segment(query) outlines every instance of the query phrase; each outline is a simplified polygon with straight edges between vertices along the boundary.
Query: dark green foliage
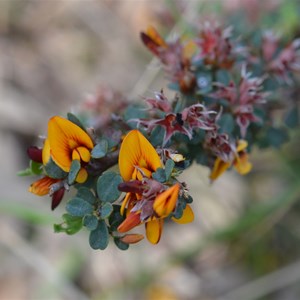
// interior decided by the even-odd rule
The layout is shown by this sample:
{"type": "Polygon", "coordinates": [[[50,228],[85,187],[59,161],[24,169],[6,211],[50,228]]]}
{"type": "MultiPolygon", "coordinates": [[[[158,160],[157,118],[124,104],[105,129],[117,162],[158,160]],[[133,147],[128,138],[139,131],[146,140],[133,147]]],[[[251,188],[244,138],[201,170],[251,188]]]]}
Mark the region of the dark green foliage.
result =
{"type": "Polygon", "coordinates": [[[107,154],[108,148],[108,141],[104,139],[103,139],[99,141],[92,150],[91,154],[92,158],[98,159],[103,157],[107,154]]]}
{"type": "Polygon", "coordinates": [[[69,173],[68,174],[68,184],[70,185],[74,183],[79,172],[81,168],[81,164],[79,160],[72,160],[72,161],[69,173]]]}
{"type": "Polygon", "coordinates": [[[80,217],[82,217],[86,215],[86,214],[90,214],[92,213],[94,209],[92,205],[84,199],[78,198],[74,197],[76,198],[74,198],[67,202],[66,209],[69,214],[73,216],[80,217]]]}
{"type": "Polygon", "coordinates": [[[116,173],[111,171],[107,171],[100,176],[97,182],[97,194],[101,201],[106,202],[113,202],[118,199],[121,193],[118,189],[118,185],[122,182],[122,179],[120,175],[116,173]]]}
{"type": "Polygon", "coordinates": [[[91,231],[96,229],[98,225],[98,218],[94,215],[85,215],[83,219],[83,224],[88,230],[92,230],[91,231]]]}
{"type": "Polygon", "coordinates": [[[106,224],[104,220],[99,220],[98,225],[94,230],[90,232],[89,241],[90,246],[94,249],[96,250],[98,249],[103,250],[108,246],[109,238],[109,232],[106,224]]]}
{"type": "Polygon", "coordinates": [[[56,165],[52,159],[51,157],[50,159],[44,167],[44,169],[47,175],[52,178],[59,179],[66,178],[66,177],[68,174],[61,169],[56,165]]]}
{"type": "Polygon", "coordinates": [[[127,250],[129,248],[129,244],[123,242],[117,237],[115,237],[114,240],[116,246],[121,250],[127,250]]]}

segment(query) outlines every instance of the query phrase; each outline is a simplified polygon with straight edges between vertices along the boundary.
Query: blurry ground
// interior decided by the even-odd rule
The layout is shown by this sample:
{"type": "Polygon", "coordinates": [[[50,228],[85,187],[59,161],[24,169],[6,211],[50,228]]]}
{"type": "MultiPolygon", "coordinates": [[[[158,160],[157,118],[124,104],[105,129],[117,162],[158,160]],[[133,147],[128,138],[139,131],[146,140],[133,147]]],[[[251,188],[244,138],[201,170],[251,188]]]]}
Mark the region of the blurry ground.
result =
{"type": "MultiPolygon", "coordinates": [[[[171,16],[165,13],[163,1],[0,1],[0,155],[1,159],[0,188],[0,300],[46,299],[196,299],[201,300],[218,299],[253,278],[253,274],[242,265],[237,264],[229,254],[234,250],[239,258],[239,250],[222,243],[210,243],[205,238],[218,229],[223,229],[237,219],[250,197],[257,201],[267,200],[280,195],[286,183],[279,176],[262,176],[247,182],[230,172],[211,186],[207,180],[208,170],[197,166],[191,168],[185,177],[194,198],[195,223],[183,226],[167,225],[160,245],[153,246],[144,241],[124,252],[118,250],[112,245],[103,252],[90,250],[86,231],[74,236],[53,233],[52,224],[60,220],[63,209],[51,213],[49,199],[36,197],[26,192],[32,179],[16,177],[16,172],[27,167],[26,147],[37,142],[36,137],[45,133],[48,119],[54,114],[64,115],[67,111],[75,110],[88,93],[94,93],[100,85],[107,84],[126,95],[140,96],[163,87],[162,80],[152,83],[151,76],[155,77],[157,70],[156,63],[146,66],[151,58],[139,40],[139,31],[164,19],[166,31],[174,26],[171,16]],[[172,252],[180,252],[173,262],[168,261],[172,252]],[[202,241],[208,244],[201,253],[202,241]]],[[[255,156],[258,163],[254,173],[263,169],[270,173],[280,170],[272,164],[275,158],[267,153],[255,156]]],[[[188,6],[182,18],[193,18],[195,14],[194,7],[198,1],[169,1],[179,12],[182,7],[188,6]]],[[[295,289],[289,290],[283,289],[282,293],[269,299],[297,299],[295,289]]],[[[227,1],[229,9],[234,9],[238,1],[227,1]]],[[[244,1],[248,9],[256,1],[244,1]]],[[[276,1],[268,1],[273,5],[276,1]]]]}

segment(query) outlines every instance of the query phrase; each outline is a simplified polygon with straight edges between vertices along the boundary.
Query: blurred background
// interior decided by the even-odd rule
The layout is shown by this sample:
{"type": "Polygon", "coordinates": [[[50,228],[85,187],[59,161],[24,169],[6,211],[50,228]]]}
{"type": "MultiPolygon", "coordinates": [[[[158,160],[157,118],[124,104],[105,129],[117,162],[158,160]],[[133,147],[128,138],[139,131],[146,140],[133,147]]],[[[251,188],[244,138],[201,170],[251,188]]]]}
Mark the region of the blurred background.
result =
{"type": "Polygon", "coordinates": [[[26,191],[34,178],[17,177],[16,172],[28,167],[27,147],[38,143],[37,137],[46,133],[47,120],[52,116],[79,111],[84,101],[94,94],[116,90],[127,98],[142,101],[142,97],[167,86],[157,61],[152,58],[139,39],[139,32],[154,24],[164,36],[183,32],[187,25],[216,18],[221,24],[239,26],[246,32],[257,28],[272,29],[291,39],[300,34],[300,0],[269,0],[178,1],[164,0],[160,1],[82,0],[40,1],[2,0],[0,4],[0,158],[0,300],[51,299],[147,299],[227,300],[274,299],[295,300],[300,298],[300,189],[299,130],[293,131],[289,142],[279,149],[262,150],[254,149],[250,156],[255,168],[248,176],[242,178],[230,170],[212,185],[208,181],[209,170],[200,166],[192,166],[184,176],[194,200],[195,222],[185,225],[167,224],[161,242],[155,246],[143,241],[123,252],[112,244],[104,251],[93,251],[88,244],[88,233],[84,230],[75,236],[53,233],[53,223],[60,223],[63,205],[51,213],[49,198],[34,196],[26,191]]]}

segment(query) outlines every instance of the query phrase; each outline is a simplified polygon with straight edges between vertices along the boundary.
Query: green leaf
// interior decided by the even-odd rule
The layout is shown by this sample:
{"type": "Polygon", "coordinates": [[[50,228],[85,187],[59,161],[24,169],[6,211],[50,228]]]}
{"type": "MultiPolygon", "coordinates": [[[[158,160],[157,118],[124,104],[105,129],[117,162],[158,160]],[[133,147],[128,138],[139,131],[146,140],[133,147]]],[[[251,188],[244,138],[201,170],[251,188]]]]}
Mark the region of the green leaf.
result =
{"type": "Polygon", "coordinates": [[[230,83],[230,79],[231,79],[230,73],[226,70],[222,69],[220,69],[216,71],[216,81],[221,83],[225,85],[226,86],[230,83]]]}
{"type": "Polygon", "coordinates": [[[105,203],[104,203],[100,209],[100,215],[102,219],[104,219],[109,217],[113,211],[113,207],[111,203],[107,202],[105,203]]]}
{"type": "Polygon", "coordinates": [[[295,127],[299,126],[299,111],[297,106],[290,109],[285,118],[285,124],[290,128],[297,128],[295,127]]]}
{"type": "Polygon", "coordinates": [[[166,181],[166,173],[164,169],[160,168],[159,168],[152,174],[152,178],[162,183],[166,181]]]}
{"type": "Polygon", "coordinates": [[[233,132],[235,125],[235,123],[232,115],[228,113],[226,113],[222,115],[218,121],[218,123],[220,127],[220,132],[223,133],[231,134],[233,132]]]}
{"type": "Polygon", "coordinates": [[[97,192],[100,199],[104,202],[113,202],[118,199],[121,193],[118,189],[118,185],[122,182],[122,179],[120,175],[114,172],[110,171],[103,173],[103,175],[98,178],[97,183],[97,192]]]}
{"type": "Polygon", "coordinates": [[[70,121],[81,128],[83,130],[86,132],[86,129],[78,118],[78,117],[71,113],[68,113],[67,116],[68,120],[70,121]]]}
{"type": "Polygon", "coordinates": [[[29,176],[34,175],[32,172],[31,168],[28,168],[17,172],[17,176],[29,176]]]}
{"type": "Polygon", "coordinates": [[[42,174],[43,170],[42,166],[43,166],[42,164],[31,160],[30,163],[30,167],[33,173],[33,174],[38,175],[42,174]]]}
{"type": "Polygon", "coordinates": [[[278,128],[270,127],[267,132],[267,139],[272,146],[276,148],[279,148],[281,145],[289,140],[288,134],[285,128],[278,128]]]}
{"type": "Polygon", "coordinates": [[[76,198],[76,197],[67,202],[66,209],[69,214],[73,216],[82,217],[93,212],[94,209],[92,205],[88,202],[80,198],[76,198]]]}
{"type": "Polygon", "coordinates": [[[68,214],[64,214],[62,217],[64,221],[63,223],[59,224],[54,224],[54,230],[56,233],[60,232],[64,232],[70,235],[77,233],[82,227],[82,218],[80,217],[76,217],[68,214]]]}
{"type": "Polygon", "coordinates": [[[154,128],[154,129],[151,133],[149,139],[152,145],[155,147],[163,144],[165,134],[165,130],[162,126],[158,126],[154,128]]]}
{"type": "Polygon", "coordinates": [[[122,242],[119,238],[115,237],[114,240],[116,246],[121,250],[127,250],[129,248],[129,244],[122,242]]]}
{"type": "Polygon", "coordinates": [[[172,159],[168,159],[166,162],[165,167],[165,176],[167,181],[170,177],[172,173],[174,166],[175,168],[175,163],[172,159]]]}
{"type": "Polygon", "coordinates": [[[68,176],[68,184],[70,185],[74,183],[79,172],[81,168],[81,164],[79,160],[75,159],[77,160],[73,160],[71,164],[70,170],[68,176]]]}
{"type": "Polygon", "coordinates": [[[57,179],[61,179],[66,177],[67,175],[67,173],[65,172],[60,168],[56,165],[52,159],[51,157],[50,159],[46,165],[45,164],[44,169],[47,175],[52,178],[57,179]]]}
{"type": "Polygon", "coordinates": [[[88,202],[93,205],[96,201],[96,197],[95,196],[89,188],[85,187],[80,187],[77,192],[76,197],[76,198],[80,198],[88,202]]]}
{"type": "Polygon", "coordinates": [[[108,141],[104,139],[103,139],[92,149],[91,154],[91,156],[96,159],[102,158],[103,157],[107,154],[108,148],[108,141]]]}
{"type": "Polygon", "coordinates": [[[96,229],[90,232],[89,241],[91,248],[96,249],[94,250],[99,249],[103,250],[108,246],[109,238],[109,234],[107,226],[104,220],[100,220],[96,229]]]}
{"type": "Polygon", "coordinates": [[[85,215],[84,219],[83,220],[83,224],[88,230],[92,230],[91,231],[96,229],[98,224],[98,218],[94,215],[85,215]]]}
{"type": "Polygon", "coordinates": [[[125,217],[120,214],[120,205],[113,205],[113,211],[110,216],[109,218],[109,222],[111,231],[116,231],[118,226],[124,221],[125,217]]]}
{"type": "MultiPolygon", "coordinates": [[[[147,116],[147,112],[145,111],[145,107],[144,107],[140,105],[129,105],[125,111],[123,117],[124,115],[124,120],[127,121],[132,119],[141,118],[146,118],[147,116]]],[[[133,122],[129,124],[130,126],[135,124],[133,122]]],[[[133,125],[132,127],[134,127],[133,125]]]]}

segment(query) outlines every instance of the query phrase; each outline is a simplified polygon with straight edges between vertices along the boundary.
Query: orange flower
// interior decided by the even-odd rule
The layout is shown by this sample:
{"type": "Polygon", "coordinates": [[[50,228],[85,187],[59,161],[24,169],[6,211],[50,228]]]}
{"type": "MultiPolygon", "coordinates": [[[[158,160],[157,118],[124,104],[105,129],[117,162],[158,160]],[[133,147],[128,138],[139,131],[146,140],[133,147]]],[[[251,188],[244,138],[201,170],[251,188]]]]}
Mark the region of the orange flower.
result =
{"type": "Polygon", "coordinates": [[[218,157],[216,158],[213,169],[210,175],[210,179],[213,180],[217,179],[220,175],[224,173],[227,169],[233,165],[236,170],[239,174],[244,175],[250,172],[252,168],[252,164],[248,161],[248,155],[245,149],[246,149],[248,145],[247,141],[243,140],[239,140],[237,146],[236,153],[233,161],[231,162],[226,162],[222,160],[218,157]]]}
{"type": "MultiPolygon", "coordinates": [[[[178,183],[165,190],[164,185],[151,179],[152,175],[162,164],[156,151],[146,138],[137,130],[132,130],[125,137],[121,146],[119,157],[119,163],[120,173],[123,179],[127,182],[131,180],[131,184],[125,184],[128,189],[131,189],[136,192],[128,192],[123,201],[121,208],[121,214],[123,214],[126,206],[127,208],[127,214],[126,219],[122,222],[118,228],[119,232],[124,233],[145,222],[147,240],[154,244],[158,243],[162,234],[164,221],[163,219],[167,217],[175,210],[178,198],[180,188],[180,184],[178,183]],[[147,188],[144,189],[142,184],[137,184],[143,179],[147,188]],[[140,187],[141,192],[136,194],[140,187]]],[[[187,205],[182,217],[179,219],[172,218],[174,221],[182,224],[193,221],[194,216],[191,208],[187,205]]]]}
{"type": "MultiPolygon", "coordinates": [[[[53,160],[60,168],[66,172],[70,172],[71,165],[73,160],[78,160],[82,163],[80,164],[83,165],[89,162],[91,157],[91,151],[94,147],[93,142],[89,135],[82,129],[78,126],[72,122],[59,116],[54,116],[49,120],[48,127],[48,137],[47,144],[49,141],[50,154],[53,160]]],[[[82,166],[79,172],[77,176],[76,181],[80,183],[86,181],[88,175],[86,169],[82,166]]],[[[45,153],[46,158],[48,153],[45,153]]],[[[44,152],[43,154],[43,160],[44,158],[44,152]]]]}
{"type": "Polygon", "coordinates": [[[54,179],[47,176],[44,177],[38,180],[31,184],[28,190],[30,192],[36,195],[41,196],[47,195],[49,194],[51,185],[59,181],[59,179],[54,179]]]}

